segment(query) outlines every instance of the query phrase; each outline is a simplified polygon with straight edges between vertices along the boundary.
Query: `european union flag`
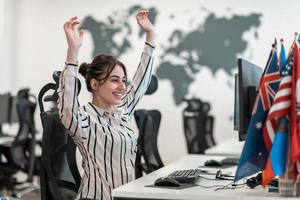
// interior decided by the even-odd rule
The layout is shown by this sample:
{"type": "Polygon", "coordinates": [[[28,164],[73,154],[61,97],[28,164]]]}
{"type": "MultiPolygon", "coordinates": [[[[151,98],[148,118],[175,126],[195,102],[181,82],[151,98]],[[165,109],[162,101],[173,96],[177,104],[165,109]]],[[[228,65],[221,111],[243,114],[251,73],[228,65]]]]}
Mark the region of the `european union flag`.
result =
{"type": "Polygon", "coordinates": [[[264,143],[262,131],[263,126],[266,120],[267,115],[279,86],[280,78],[277,53],[274,47],[271,52],[266,66],[263,74],[260,80],[259,89],[253,109],[251,119],[249,125],[245,142],[239,163],[235,176],[235,181],[240,179],[251,175],[260,171],[264,169],[267,161],[268,153],[267,149],[264,143]]]}

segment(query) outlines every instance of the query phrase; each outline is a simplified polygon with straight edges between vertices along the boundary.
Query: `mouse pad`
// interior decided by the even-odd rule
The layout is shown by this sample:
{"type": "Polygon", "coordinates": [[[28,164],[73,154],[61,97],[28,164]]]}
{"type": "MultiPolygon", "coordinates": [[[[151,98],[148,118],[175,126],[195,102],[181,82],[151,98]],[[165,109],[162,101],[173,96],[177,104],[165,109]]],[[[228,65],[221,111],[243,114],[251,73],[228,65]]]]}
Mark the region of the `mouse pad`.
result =
{"type": "Polygon", "coordinates": [[[183,189],[197,186],[199,185],[192,183],[181,183],[180,186],[176,187],[164,186],[155,186],[154,184],[143,186],[146,187],[160,188],[167,189],[183,189]]]}

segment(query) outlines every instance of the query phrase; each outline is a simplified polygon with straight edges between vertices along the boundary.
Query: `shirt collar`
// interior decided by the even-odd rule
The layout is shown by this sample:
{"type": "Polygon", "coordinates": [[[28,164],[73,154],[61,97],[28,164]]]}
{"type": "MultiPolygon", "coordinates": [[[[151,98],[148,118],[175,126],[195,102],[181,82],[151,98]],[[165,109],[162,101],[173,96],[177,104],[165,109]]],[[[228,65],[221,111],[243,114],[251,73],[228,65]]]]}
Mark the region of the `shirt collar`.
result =
{"type": "MultiPolygon", "coordinates": [[[[93,107],[95,108],[99,115],[103,117],[104,116],[110,117],[109,116],[109,115],[108,111],[105,110],[97,106],[90,102],[89,104],[93,107]]],[[[115,106],[112,109],[112,116],[116,118],[120,118],[122,112],[115,106]]]]}

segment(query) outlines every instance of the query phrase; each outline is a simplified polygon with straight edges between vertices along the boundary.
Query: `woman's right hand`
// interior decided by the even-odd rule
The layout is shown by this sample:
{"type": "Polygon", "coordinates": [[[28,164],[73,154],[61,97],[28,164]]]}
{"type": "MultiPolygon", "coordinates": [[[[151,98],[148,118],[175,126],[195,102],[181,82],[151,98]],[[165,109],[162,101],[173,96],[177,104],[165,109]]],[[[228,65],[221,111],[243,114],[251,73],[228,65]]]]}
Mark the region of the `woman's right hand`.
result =
{"type": "Polygon", "coordinates": [[[64,26],[63,26],[67,41],[68,45],[68,50],[66,62],[76,63],[77,62],[78,54],[80,48],[82,44],[83,40],[84,31],[82,30],[79,31],[79,34],[76,29],[80,22],[77,17],[73,17],[66,22],[65,22],[64,26]]]}

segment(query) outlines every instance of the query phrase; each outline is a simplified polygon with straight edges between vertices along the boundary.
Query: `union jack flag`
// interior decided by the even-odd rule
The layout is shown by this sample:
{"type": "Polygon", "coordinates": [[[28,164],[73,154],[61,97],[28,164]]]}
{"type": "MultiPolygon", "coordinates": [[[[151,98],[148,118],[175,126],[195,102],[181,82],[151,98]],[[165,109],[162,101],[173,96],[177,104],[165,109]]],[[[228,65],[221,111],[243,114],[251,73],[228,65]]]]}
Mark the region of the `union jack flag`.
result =
{"type": "Polygon", "coordinates": [[[263,129],[263,133],[264,141],[268,151],[270,151],[274,138],[278,125],[278,121],[281,117],[285,117],[289,114],[291,103],[291,98],[292,76],[292,69],[294,61],[294,57],[293,52],[292,50],[285,64],[282,65],[280,69],[281,79],[278,91],[274,99],[273,104],[269,111],[267,119],[263,129]]]}

